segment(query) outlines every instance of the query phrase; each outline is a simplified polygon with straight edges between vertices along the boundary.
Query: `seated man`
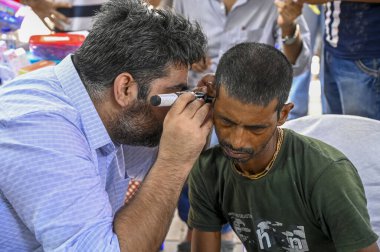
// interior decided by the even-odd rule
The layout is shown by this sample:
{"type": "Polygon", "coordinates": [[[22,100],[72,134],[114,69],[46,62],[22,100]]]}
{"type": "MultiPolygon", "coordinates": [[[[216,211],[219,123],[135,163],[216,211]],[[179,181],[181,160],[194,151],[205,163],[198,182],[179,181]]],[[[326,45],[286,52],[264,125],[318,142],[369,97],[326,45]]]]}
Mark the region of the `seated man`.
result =
{"type": "Polygon", "coordinates": [[[379,251],[376,241],[378,237],[371,229],[363,186],[354,166],[342,153],[327,144],[280,127],[285,121],[294,104],[286,103],[292,80],[292,69],[290,64],[281,52],[270,46],[257,43],[243,43],[232,48],[223,56],[218,66],[215,77],[216,97],[213,106],[213,117],[215,128],[220,144],[202,154],[191,172],[189,180],[191,206],[188,223],[193,228],[192,251],[217,252],[220,248],[220,227],[228,221],[248,251],[379,251]]]}

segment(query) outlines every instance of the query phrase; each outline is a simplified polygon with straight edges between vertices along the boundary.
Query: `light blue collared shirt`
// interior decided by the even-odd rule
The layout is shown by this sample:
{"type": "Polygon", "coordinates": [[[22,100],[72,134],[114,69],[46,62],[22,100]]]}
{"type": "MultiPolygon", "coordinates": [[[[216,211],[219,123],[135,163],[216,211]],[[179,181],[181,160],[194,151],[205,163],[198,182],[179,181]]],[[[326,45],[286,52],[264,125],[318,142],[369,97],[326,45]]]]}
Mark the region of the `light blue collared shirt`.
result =
{"type": "MultiPolygon", "coordinates": [[[[219,0],[174,0],[174,10],[192,20],[199,22],[208,39],[208,48],[207,52],[212,62],[211,67],[206,71],[211,72],[215,72],[218,63],[222,55],[229,49],[238,43],[247,42],[259,42],[275,46],[280,49],[282,48],[281,31],[277,24],[278,12],[273,0],[237,0],[227,15],[223,1],[219,0]]],[[[295,21],[299,24],[303,45],[301,52],[296,62],[293,66],[294,75],[298,75],[305,71],[310,65],[311,56],[310,43],[310,35],[305,19],[301,16],[295,21]]],[[[189,75],[189,83],[194,86],[205,73],[199,74],[192,71],[189,75]]]]}
{"type": "MultiPolygon", "coordinates": [[[[35,71],[0,87],[0,251],[119,251],[118,239],[113,230],[113,221],[115,213],[124,203],[130,175],[125,169],[125,160],[131,160],[136,164],[131,171],[142,179],[154,161],[155,157],[155,149],[135,154],[129,153],[124,157],[123,147],[112,142],[69,56],[58,65],[35,71]],[[138,163],[139,158],[144,159],[144,163],[138,163]]],[[[124,151],[131,150],[136,153],[135,147],[126,147],[124,151]]]]}

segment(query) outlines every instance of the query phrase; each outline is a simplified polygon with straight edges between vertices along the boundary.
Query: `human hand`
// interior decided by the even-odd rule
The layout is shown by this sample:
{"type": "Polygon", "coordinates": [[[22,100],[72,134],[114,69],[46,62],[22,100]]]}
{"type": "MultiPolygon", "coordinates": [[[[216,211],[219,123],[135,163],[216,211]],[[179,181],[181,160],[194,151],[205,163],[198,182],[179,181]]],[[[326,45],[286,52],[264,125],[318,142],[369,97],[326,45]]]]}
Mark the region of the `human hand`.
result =
{"type": "Polygon", "coordinates": [[[70,24],[69,20],[66,16],[56,10],[59,8],[71,8],[71,4],[62,2],[56,2],[52,0],[24,0],[23,3],[30,6],[32,9],[42,21],[45,25],[47,27],[51,30],[57,28],[64,31],[64,24],[70,24]]]}
{"type": "Polygon", "coordinates": [[[215,97],[216,95],[215,79],[215,75],[213,74],[206,74],[206,75],[202,77],[202,79],[198,82],[197,87],[197,88],[206,93],[207,93],[208,96],[215,97]]]}
{"type": "Polygon", "coordinates": [[[159,149],[158,159],[166,163],[171,166],[184,166],[189,168],[183,172],[188,173],[202,150],[206,143],[206,139],[212,127],[212,121],[208,114],[210,110],[210,104],[206,103],[201,99],[195,99],[195,96],[191,92],[180,95],[165,117],[159,149]]]}
{"type": "Polygon", "coordinates": [[[302,14],[302,11],[304,0],[275,0],[275,4],[278,10],[279,16],[277,20],[277,24],[278,24],[280,28],[289,27],[293,25],[296,18],[302,14]]]}
{"type": "Polygon", "coordinates": [[[208,69],[210,67],[211,63],[211,59],[208,57],[206,57],[206,58],[199,61],[200,62],[194,63],[192,64],[191,69],[196,72],[201,73],[208,69]]]}

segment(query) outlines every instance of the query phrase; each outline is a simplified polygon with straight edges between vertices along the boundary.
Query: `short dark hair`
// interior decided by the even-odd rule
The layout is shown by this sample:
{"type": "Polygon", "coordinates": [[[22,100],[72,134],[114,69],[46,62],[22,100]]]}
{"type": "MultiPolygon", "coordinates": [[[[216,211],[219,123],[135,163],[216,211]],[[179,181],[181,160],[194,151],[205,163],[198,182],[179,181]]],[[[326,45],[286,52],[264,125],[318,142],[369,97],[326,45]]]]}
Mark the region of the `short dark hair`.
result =
{"type": "Polygon", "coordinates": [[[139,99],[145,99],[150,89],[149,83],[154,79],[166,76],[169,66],[188,66],[204,58],[207,41],[198,23],[193,23],[169,9],[154,9],[142,0],[110,0],[103,5],[95,17],[94,24],[83,44],[75,54],[78,69],[88,91],[93,98],[99,98],[104,90],[112,86],[115,78],[123,72],[129,72],[139,85],[139,99]]]}
{"type": "Polygon", "coordinates": [[[220,87],[223,86],[229,96],[239,99],[243,103],[253,104],[263,106],[267,106],[273,99],[278,98],[277,112],[281,109],[287,100],[292,82],[292,67],[284,54],[275,48],[269,45],[252,42],[248,43],[242,43],[235,46],[228,50],[222,57],[218,65],[216,72],[216,90],[218,95],[220,87]]]}

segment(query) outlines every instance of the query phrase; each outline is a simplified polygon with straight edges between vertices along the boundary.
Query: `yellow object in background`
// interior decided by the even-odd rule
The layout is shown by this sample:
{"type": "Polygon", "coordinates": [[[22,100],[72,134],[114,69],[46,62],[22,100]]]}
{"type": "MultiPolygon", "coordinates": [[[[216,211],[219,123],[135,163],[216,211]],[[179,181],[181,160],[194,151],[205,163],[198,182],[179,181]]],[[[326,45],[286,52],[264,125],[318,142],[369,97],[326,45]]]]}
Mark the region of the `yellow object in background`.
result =
{"type": "Polygon", "coordinates": [[[308,5],[311,10],[317,15],[320,15],[321,13],[317,5],[310,4],[308,5]]]}

